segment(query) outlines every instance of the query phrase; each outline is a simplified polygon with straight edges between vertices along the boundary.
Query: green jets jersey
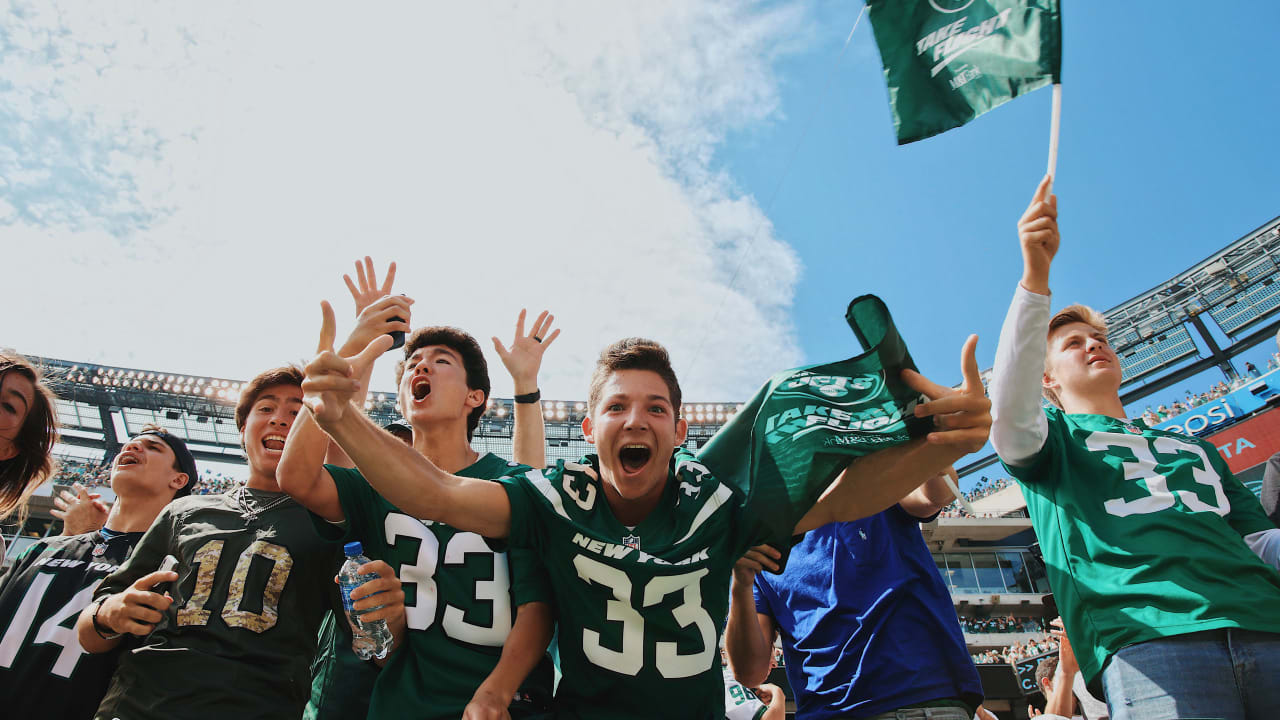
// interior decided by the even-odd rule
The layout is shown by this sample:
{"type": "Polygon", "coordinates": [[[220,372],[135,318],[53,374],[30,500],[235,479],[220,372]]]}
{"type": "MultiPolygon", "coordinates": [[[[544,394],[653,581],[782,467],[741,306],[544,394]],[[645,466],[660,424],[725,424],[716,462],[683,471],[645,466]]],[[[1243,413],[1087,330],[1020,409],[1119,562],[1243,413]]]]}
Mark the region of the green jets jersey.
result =
{"type": "Polygon", "coordinates": [[[87,654],[80,646],[75,628],[78,615],[90,602],[99,583],[128,557],[143,533],[112,533],[108,532],[46,538],[28,547],[0,580],[0,684],[0,697],[5,698],[4,714],[17,718],[63,718],[70,720],[91,718],[106,690],[121,652],[130,647],[126,643],[105,654],[87,654]]]}
{"type": "Polygon", "coordinates": [[[264,510],[254,521],[244,518],[235,491],[220,495],[186,497],[173,501],[156,519],[126,563],[104,580],[94,597],[121,592],[140,577],[156,570],[167,553],[177,557],[179,578],[167,590],[174,599],[161,624],[132,652],[124,654],[96,717],[106,720],[165,718],[236,720],[300,717],[308,697],[317,635],[323,614],[338,603],[333,578],[340,564],[338,546],[319,537],[306,510],[281,492],[247,491],[247,504],[264,510]]]}
{"type": "Polygon", "coordinates": [[[1121,647],[1148,640],[1225,627],[1280,633],[1280,619],[1273,610],[1280,602],[1280,573],[1263,563],[1242,541],[1243,535],[1272,528],[1256,497],[1234,477],[1214,447],[1205,441],[1099,415],[1069,414],[1048,408],[1048,435],[1044,447],[1028,466],[1007,468],[1022,484],[1029,514],[1041,544],[1049,581],[1084,676],[1091,683],[1121,647]]]}
{"type": "MultiPolygon", "coordinates": [[[[396,572],[404,587],[408,633],[405,647],[398,649],[378,676],[368,711],[368,718],[458,718],[474,693],[496,665],[520,604],[552,599],[539,558],[527,549],[496,553],[477,533],[460,532],[446,524],[412,518],[378,495],[357,470],[326,465],[336,485],[346,523],[338,526],[312,515],[317,528],[344,542],[360,541],[368,558],[386,561],[396,572]]],[[[552,682],[551,661],[545,657],[520,687],[519,699],[510,709],[514,719],[545,710],[550,701],[552,682]]],[[[495,480],[511,471],[528,469],[489,453],[458,475],[495,480]]]]}
{"type": "Polygon", "coordinates": [[[727,614],[730,574],[735,561],[758,540],[757,525],[749,520],[743,493],[719,481],[689,453],[679,449],[673,454],[666,488],[658,506],[639,525],[629,529],[616,519],[606,501],[594,454],[577,463],[561,461],[545,472],[533,471],[502,481],[511,503],[511,546],[535,549],[546,567],[556,603],[561,677],[556,696],[557,718],[652,718],[654,699],[661,699],[670,716],[698,720],[721,720],[726,715],[717,641],[727,614]]]}

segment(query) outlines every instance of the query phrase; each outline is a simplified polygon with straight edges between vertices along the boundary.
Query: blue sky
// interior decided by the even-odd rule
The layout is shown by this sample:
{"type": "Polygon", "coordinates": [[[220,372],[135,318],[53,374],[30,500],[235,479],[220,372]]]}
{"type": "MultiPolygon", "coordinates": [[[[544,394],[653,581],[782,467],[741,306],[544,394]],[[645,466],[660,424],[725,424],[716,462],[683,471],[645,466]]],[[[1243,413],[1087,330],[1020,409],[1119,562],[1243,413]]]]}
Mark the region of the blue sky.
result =
{"type": "MultiPolygon", "coordinates": [[[[1007,302],[1021,271],[1015,226],[1045,168],[1051,93],[1045,88],[996,109],[964,127],[912,145],[896,147],[878,53],[865,16],[841,64],[834,64],[859,8],[856,3],[830,2],[817,6],[823,31],[812,51],[781,62],[783,120],[732,136],[718,156],[741,184],[765,203],[806,122],[812,123],[774,204],[765,207],[779,238],[794,246],[805,267],[797,287],[794,314],[799,340],[807,361],[830,360],[853,347],[842,317],[843,305],[856,294],[872,291],[886,299],[922,370],[940,380],[958,381],[958,350],[968,332],[980,334],[979,362],[989,368],[1007,302]],[[825,97],[821,90],[835,65],[835,79],[825,97]]],[[[1055,307],[1079,300],[1105,310],[1162,281],[1280,214],[1280,101],[1274,63],[1264,57],[1280,26],[1280,4],[1229,2],[1208,13],[1189,3],[1121,3],[1065,3],[1061,150],[1055,189],[1059,194],[1063,243],[1054,270],[1055,307]]],[[[1263,348],[1246,356],[1264,358],[1276,348],[1263,348]]]]}
{"type": "MultiPolygon", "coordinates": [[[[980,334],[979,363],[988,367],[1020,263],[1014,226],[1044,170],[1051,94],[1043,89],[934,139],[896,147],[878,53],[865,17],[842,61],[835,62],[860,6],[857,2],[744,3],[735,1],[390,4],[363,8],[360,24],[344,11],[295,0],[266,8],[241,2],[189,7],[139,2],[110,7],[54,0],[18,4],[0,23],[0,224],[11,266],[33,270],[9,276],[0,291],[4,307],[25,307],[38,297],[43,311],[8,315],[0,343],[36,355],[235,379],[312,353],[321,298],[347,306],[341,275],[357,256],[400,261],[400,289],[418,299],[413,324],[446,323],[506,339],[518,307],[551,308],[565,331],[543,368],[544,397],[579,400],[598,348],[626,334],[654,337],[669,345],[690,401],[742,401],[778,367],[843,358],[855,350],[842,310],[854,295],[873,292],[886,299],[923,372],[943,383],[959,380],[958,351],[967,333],[980,334]],[[169,320],[161,331],[132,321],[158,302],[169,320]]],[[[1064,239],[1054,276],[1055,304],[1083,300],[1103,310],[1139,293],[1280,214],[1280,111],[1273,59],[1280,4],[1068,3],[1064,15],[1064,104],[1058,181],[1064,239]]],[[[491,354],[495,393],[508,396],[511,387],[491,354]]],[[[375,376],[374,390],[391,389],[390,365],[375,376]]],[[[1246,356],[1262,367],[1268,347],[1246,356]]]]}

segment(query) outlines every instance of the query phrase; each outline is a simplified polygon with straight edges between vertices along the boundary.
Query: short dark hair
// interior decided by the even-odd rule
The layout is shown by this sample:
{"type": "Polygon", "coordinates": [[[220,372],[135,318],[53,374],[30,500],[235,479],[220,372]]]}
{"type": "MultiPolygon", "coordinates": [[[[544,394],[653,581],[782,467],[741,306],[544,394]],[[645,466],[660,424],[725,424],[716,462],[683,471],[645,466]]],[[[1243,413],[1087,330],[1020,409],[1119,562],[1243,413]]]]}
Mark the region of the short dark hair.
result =
{"type": "Polygon", "coordinates": [[[184,467],[182,460],[167,438],[174,438],[185,447],[185,442],[165,428],[153,423],[148,423],[143,425],[136,435],[155,435],[161,438],[174,454],[172,469],[188,476],[186,484],[174,492],[173,497],[175,499],[191,495],[199,482],[198,470],[194,467],[194,459],[190,467],[184,467]]]}
{"type": "Polygon", "coordinates": [[[406,361],[420,348],[432,346],[441,346],[451,349],[461,357],[468,389],[482,391],[484,401],[470,412],[467,419],[467,439],[471,440],[481,417],[485,412],[491,388],[486,359],[478,343],[472,335],[458,328],[447,326],[430,326],[417,329],[410,335],[404,346],[404,359],[397,363],[395,374],[396,387],[399,388],[404,372],[406,361]]]}
{"type": "Polygon", "coordinates": [[[588,401],[588,411],[594,411],[604,384],[611,373],[623,370],[647,370],[657,373],[667,387],[673,408],[673,418],[678,420],[680,416],[682,396],[678,380],[673,370],[668,352],[660,343],[644,338],[632,337],[617,341],[604,349],[598,359],[590,381],[588,401]]]}
{"type": "Polygon", "coordinates": [[[1055,655],[1044,658],[1039,664],[1036,671],[1035,676],[1038,689],[1043,688],[1043,681],[1048,680],[1051,682],[1056,673],[1059,662],[1058,656],[1055,655]]]}
{"type": "Polygon", "coordinates": [[[248,415],[256,401],[265,389],[279,385],[289,385],[301,387],[304,376],[302,369],[295,365],[286,365],[267,370],[260,373],[243,386],[235,410],[235,418],[237,430],[243,432],[248,415]]]}

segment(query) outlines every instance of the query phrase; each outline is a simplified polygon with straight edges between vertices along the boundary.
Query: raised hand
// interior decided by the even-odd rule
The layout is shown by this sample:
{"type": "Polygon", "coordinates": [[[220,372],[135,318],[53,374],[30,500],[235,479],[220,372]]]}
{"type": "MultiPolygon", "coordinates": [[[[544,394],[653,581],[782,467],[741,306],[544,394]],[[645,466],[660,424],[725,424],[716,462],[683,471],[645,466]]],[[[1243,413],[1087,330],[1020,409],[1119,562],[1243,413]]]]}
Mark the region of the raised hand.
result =
{"type": "Polygon", "coordinates": [[[509,350],[495,335],[492,339],[495,349],[514,381],[516,394],[527,394],[537,390],[537,379],[543,354],[560,333],[559,329],[549,332],[555,317],[545,310],[538,316],[527,335],[524,330],[526,310],[522,309],[517,318],[515,338],[509,350]]]}
{"type": "Polygon", "coordinates": [[[351,357],[358,354],[378,337],[396,331],[407,333],[411,331],[411,306],[415,301],[403,295],[388,295],[375,300],[359,312],[356,324],[342,347],[337,351],[341,357],[351,357]]]}
{"type": "Polygon", "coordinates": [[[390,295],[393,286],[396,273],[396,265],[394,261],[390,263],[383,283],[379,286],[371,257],[367,256],[363,260],[363,265],[360,260],[355,262],[357,281],[353,282],[349,275],[344,274],[343,278],[354,300],[356,315],[360,315],[364,309],[380,298],[390,295]]]}
{"type": "Polygon", "coordinates": [[[926,395],[931,401],[915,406],[916,417],[933,417],[936,430],[926,437],[929,443],[953,446],[967,453],[978,451],[986,444],[992,424],[990,400],[986,396],[975,354],[978,337],[970,334],[962,349],[962,372],[964,381],[959,390],[937,384],[915,371],[903,370],[902,379],[911,388],[926,395]]]}
{"type": "Polygon", "coordinates": [[[54,517],[63,521],[63,535],[70,536],[98,530],[104,527],[109,513],[109,507],[100,500],[101,493],[90,493],[77,481],[72,487],[76,494],[63,490],[58,495],[54,497],[55,508],[49,512],[54,517]]]}
{"type": "Polygon", "coordinates": [[[777,561],[781,556],[780,552],[768,544],[761,544],[750,549],[740,558],[736,562],[733,569],[734,581],[750,585],[754,581],[756,574],[765,569],[775,573],[778,569],[777,561]]]}
{"type": "Polygon", "coordinates": [[[1057,220],[1057,197],[1049,193],[1052,177],[1046,175],[1039,185],[1027,209],[1018,222],[1018,230],[1024,265],[1022,284],[1029,291],[1044,295],[1049,294],[1049,273],[1051,264],[1058,250],[1060,238],[1057,220]]]}
{"type": "Polygon", "coordinates": [[[336,331],[336,322],[333,309],[327,301],[322,301],[322,324],[316,357],[305,366],[302,387],[305,404],[317,421],[323,426],[340,421],[345,413],[360,385],[359,379],[367,367],[391,346],[393,340],[385,335],[376,336],[357,356],[345,358],[335,353],[333,344],[336,331]]]}

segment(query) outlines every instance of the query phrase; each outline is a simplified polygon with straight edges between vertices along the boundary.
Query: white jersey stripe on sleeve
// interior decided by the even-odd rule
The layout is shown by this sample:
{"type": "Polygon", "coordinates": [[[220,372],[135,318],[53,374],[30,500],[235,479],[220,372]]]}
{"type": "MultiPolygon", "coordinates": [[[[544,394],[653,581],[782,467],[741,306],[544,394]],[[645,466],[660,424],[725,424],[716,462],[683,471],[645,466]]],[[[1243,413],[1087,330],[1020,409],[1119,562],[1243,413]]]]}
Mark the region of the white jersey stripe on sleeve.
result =
{"type": "Polygon", "coordinates": [[[676,547],[690,538],[702,524],[706,522],[717,510],[725,505],[728,499],[732,497],[732,492],[726,485],[720,485],[715,492],[704,504],[694,518],[687,533],[675,543],[676,547]]]}
{"type": "Polygon", "coordinates": [[[526,479],[547,499],[557,514],[567,520],[571,520],[564,508],[561,496],[551,484],[541,471],[536,470],[532,470],[524,474],[526,479]]]}

